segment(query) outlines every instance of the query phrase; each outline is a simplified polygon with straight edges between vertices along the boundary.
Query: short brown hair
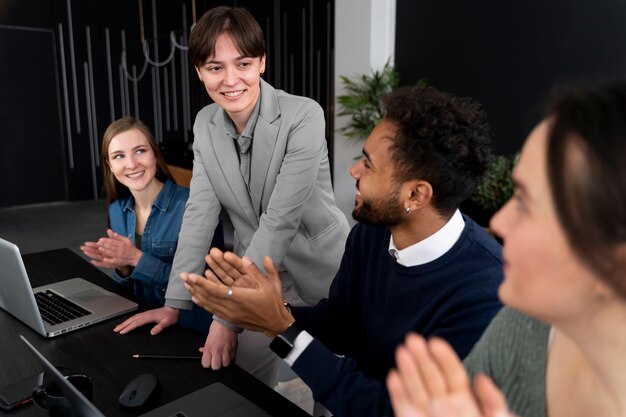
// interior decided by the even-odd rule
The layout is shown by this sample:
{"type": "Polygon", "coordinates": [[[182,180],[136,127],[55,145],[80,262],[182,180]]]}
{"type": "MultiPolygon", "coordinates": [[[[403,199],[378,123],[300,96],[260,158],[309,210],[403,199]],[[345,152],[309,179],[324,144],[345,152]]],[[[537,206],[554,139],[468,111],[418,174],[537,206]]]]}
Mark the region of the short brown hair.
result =
{"type": "Polygon", "coordinates": [[[214,54],[215,44],[219,36],[226,33],[230,36],[240,53],[245,57],[262,58],[265,54],[265,41],[263,33],[258,23],[246,9],[238,7],[219,6],[208,10],[195,25],[190,35],[188,44],[190,58],[195,67],[200,67],[210,57],[214,54]]]}
{"type": "Polygon", "coordinates": [[[111,123],[107,128],[103,136],[101,148],[101,153],[103,172],[103,180],[108,202],[110,203],[120,198],[126,197],[130,195],[130,190],[116,179],[112,172],[109,164],[108,153],[111,140],[118,135],[129,130],[136,129],[145,135],[154,153],[157,163],[157,169],[156,178],[160,181],[164,182],[168,179],[173,180],[164,158],[149,128],[141,121],[132,117],[123,117],[111,123]]]}

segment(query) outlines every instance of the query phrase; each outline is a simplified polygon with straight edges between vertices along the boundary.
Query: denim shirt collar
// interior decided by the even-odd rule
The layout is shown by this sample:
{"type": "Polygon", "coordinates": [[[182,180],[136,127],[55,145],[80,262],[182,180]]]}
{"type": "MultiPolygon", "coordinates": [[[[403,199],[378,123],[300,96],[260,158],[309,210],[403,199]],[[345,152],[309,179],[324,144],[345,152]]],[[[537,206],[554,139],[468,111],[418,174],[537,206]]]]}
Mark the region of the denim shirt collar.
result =
{"type": "MultiPolygon", "coordinates": [[[[167,211],[172,198],[176,188],[175,184],[171,180],[167,179],[163,188],[157,196],[152,206],[162,211],[167,211]]],[[[134,198],[131,194],[124,205],[122,209],[125,212],[129,210],[134,211],[134,198]]]]}

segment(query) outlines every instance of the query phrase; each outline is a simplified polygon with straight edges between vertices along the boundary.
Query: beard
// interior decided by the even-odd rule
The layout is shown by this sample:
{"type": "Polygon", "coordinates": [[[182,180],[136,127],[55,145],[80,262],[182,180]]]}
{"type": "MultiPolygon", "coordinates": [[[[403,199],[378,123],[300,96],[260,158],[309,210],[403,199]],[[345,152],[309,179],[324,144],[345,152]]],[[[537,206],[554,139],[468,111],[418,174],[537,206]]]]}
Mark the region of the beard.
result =
{"type": "Polygon", "coordinates": [[[364,198],[360,207],[355,207],[352,213],[352,217],[357,221],[369,226],[390,228],[403,222],[403,218],[404,210],[398,202],[399,198],[399,189],[395,189],[391,194],[384,198],[365,200],[364,198]]]}

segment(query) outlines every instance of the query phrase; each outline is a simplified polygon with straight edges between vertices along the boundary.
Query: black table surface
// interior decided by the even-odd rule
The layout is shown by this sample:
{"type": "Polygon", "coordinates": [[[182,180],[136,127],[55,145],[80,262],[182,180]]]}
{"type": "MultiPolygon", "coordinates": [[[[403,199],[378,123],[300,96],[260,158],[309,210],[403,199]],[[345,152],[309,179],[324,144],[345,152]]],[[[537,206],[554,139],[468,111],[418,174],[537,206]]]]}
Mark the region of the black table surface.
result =
{"type": "MultiPolygon", "coordinates": [[[[125,335],[113,333],[113,328],[131,314],[113,319],[50,339],[46,339],[0,308],[0,387],[43,370],[35,358],[25,347],[17,335],[24,334],[55,366],[68,369],[73,373],[87,374],[93,378],[93,402],[106,416],[136,416],[181,397],[211,383],[222,382],[275,416],[309,416],[306,412],[235,365],[216,371],[208,370],[202,367],[199,360],[134,359],[130,356],[137,353],[156,355],[177,355],[194,356],[199,354],[198,349],[204,342],[202,337],[179,326],[172,326],[157,336],[151,336],[149,332],[151,326],[145,326],[125,335]],[[160,382],[160,392],[148,406],[140,410],[130,410],[122,408],[117,401],[122,390],[130,380],[143,373],[153,373],[160,382]]],[[[102,272],[68,249],[56,249],[22,256],[33,287],[79,276],[108,290],[133,299],[102,272]]],[[[46,416],[45,412],[32,404],[4,414],[1,410],[0,415],[23,416],[46,416]]]]}

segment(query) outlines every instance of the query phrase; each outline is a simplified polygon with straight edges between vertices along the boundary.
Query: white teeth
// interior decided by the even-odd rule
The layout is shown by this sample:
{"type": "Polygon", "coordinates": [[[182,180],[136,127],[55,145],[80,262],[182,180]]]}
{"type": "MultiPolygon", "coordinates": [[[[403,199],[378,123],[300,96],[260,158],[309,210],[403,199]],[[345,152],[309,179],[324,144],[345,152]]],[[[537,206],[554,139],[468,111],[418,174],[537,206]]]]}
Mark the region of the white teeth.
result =
{"type": "Polygon", "coordinates": [[[241,95],[242,93],[243,95],[243,90],[239,90],[241,91],[231,92],[224,92],[223,94],[227,96],[228,97],[236,97],[241,95]]]}
{"type": "Polygon", "coordinates": [[[132,173],[130,174],[126,174],[126,177],[129,178],[135,178],[141,176],[146,171],[141,171],[139,172],[132,173]]]}

